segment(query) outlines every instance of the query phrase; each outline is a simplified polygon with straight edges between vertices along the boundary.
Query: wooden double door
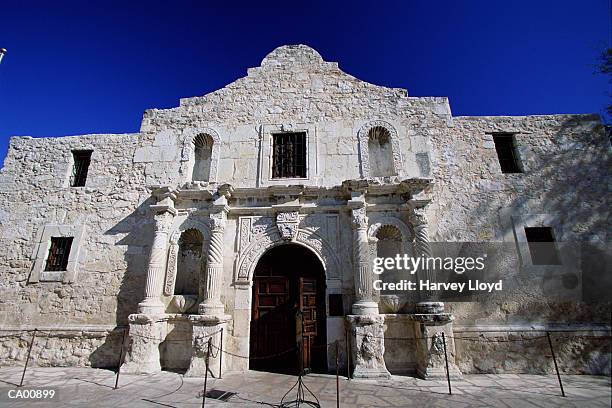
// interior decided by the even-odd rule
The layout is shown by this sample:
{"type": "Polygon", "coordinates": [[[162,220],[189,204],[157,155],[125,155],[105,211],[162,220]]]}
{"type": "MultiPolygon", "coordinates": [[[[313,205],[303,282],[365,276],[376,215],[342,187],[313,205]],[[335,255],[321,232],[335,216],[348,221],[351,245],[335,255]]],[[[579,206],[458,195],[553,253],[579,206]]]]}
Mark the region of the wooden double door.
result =
{"type": "Polygon", "coordinates": [[[304,371],[326,371],[325,282],[319,271],[306,271],[296,268],[282,275],[276,271],[266,276],[255,276],[253,285],[250,345],[250,369],[296,374],[303,363],[304,371]],[[303,355],[299,354],[301,348],[303,355]],[[303,341],[303,347],[299,346],[303,341]]]}

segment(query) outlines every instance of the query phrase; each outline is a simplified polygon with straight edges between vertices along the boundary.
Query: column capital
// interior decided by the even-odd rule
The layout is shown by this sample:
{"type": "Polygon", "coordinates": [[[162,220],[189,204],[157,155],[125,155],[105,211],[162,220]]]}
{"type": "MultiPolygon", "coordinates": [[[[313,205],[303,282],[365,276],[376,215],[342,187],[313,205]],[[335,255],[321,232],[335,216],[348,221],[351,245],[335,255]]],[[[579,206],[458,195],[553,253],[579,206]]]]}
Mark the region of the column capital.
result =
{"type": "Polygon", "coordinates": [[[351,212],[352,218],[352,225],[354,229],[367,229],[368,225],[368,218],[366,214],[366,206],[362,206],[357,208],[353,208],[351,212]]]}
{"type": "Polygon", "coordinates": [[[163,212],[158,212],[154,217],[155,223],[154,228],[156,233],[168,233],[170,230],[175,216],[175,212],[169,211],[165,211],[163,212]]]}
{"type": "Polygon", "coordinates": [[[413,208],[410,214],[410,218],[414,226],[423,226],[428,224],[429,222],[428,216],[424,207],[415,207],[417,208],[413,208]]]}
{"type": "Polygon", "coordinates": [[[223,232],[225,228],[226,224],[227,218],[226,216],[227,212],[222,210],[222,211],[217,212],[209,214],[209,223],[211,232],[223,232]]]}

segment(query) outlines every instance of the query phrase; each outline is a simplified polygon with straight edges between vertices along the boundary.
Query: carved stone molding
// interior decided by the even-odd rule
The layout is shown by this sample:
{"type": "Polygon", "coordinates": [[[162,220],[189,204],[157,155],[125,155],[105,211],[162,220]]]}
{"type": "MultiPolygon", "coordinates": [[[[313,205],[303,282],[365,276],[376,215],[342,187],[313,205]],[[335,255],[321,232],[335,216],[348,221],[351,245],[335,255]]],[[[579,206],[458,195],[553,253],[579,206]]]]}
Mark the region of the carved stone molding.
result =
{"type": "Polygon", "coordinates": [[[371,121],[362,126],[358,132],[358,138],[359,152],[361,160],[361,176],[364,178],[371,178],[370,164],[368,143],[370,130],[375,127],[382,127],[388,130],[390,135],[390,140],[392,151],[394,171],[396,175],[401,175],[402,167],[402,162],[401,153],[397,131],[390,123],[380,120],[374,120],[376,121],[371,121]]]}
{"type": "MultiPolygon", "coordinates": [[[[241,219],[240,238],[240,247],[236,280],[239,282],[250,281],[256,265],[260,257],[268,250],[276,246],[287,242],[282,236],[273,219],[269,217],[246,217],[241,219]],[[267,224],[265,231],[254,234],[253,226],[254,222],[260,228],[267,224]],[[248,238],[241,234],[250,234],[248,238]],[[250,229],[250,233],[246,233],[250,229]]],[[[327,240],[320,235],[310,230],[297,228],[295,237],[293,241],[306,247],[313,251],[321,261],[326,272],[327,278],[340,278],[341,264],[336,254],[338,248],[332,248],[327,240]]]]}
{"type": "Polygon", "coordinates": [[[368,229],[368,238],[371,240],[376,240],[376,236],[380,228],[384,226],[392,226],[397,228],[401,232],[402,236],[402,240],[405,242],[411,242],[413,239],[413,235],[410,230],[408,226],[400,219],[396,217],[390,216],[384,216],[375,218],[373,223],[371,223],[368,229]]]}
{"type": "Polygon", "coordinates": [[[300,220],[298,211],[292,211],[290,212],[281,212],[277,214],[276,219],[276,224],[280,234],[283,240],[293,240],[297,237],[298,227],[300,220]]]}
{"type": "Polygon", "coordinates": [[[179,247],[178,243],[183,232],[189,229],[194,229],[200,232],[203,238],[203,244],[202,253],[206,253],[206,248],[210,238],[210,227],[204,220],[200,220],[191,216],[189,216],[181,222],[180,221],[170,237],[169,248],[164,287],[164,295],[170,296],[174,294],[177,270],[177,266],[179,247]]]}
{"type": "Polygon", "coordinates": [[[173,295],[175,286],[177,269],[178,254],[179,248],[178,243],[181,234],[180,231],[175,231],[172,235],[170,239],[170,244],[168,252],[167,268],[166,273],[164,289],[164,295],[173,295]]]}

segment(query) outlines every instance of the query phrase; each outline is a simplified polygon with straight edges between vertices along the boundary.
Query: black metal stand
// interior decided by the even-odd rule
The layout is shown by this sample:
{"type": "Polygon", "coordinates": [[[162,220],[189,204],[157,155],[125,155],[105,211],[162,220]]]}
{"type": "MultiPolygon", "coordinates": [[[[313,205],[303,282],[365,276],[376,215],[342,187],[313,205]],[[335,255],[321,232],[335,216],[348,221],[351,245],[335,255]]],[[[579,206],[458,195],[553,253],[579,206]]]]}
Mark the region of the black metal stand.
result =
{"type": "Polygon", "coordinates": [[[202,408],[205,408],[205,402],[207,390],[207,381],[209,369],[209,358],[211,353],[212,337],[209,337],[207,345],[207,351],[205,359],[205,363],[206,369],[205,368],[204,387],[202,397],[202,408]]]}
{"type": "Polygon", "coordinates": [[[120,353],[118,365],[117,369],[116,378],[114,389],[117,389],[118,387],[119,378],[120,374],[120,369],[123,361],[124,355],[124,347],[126,336],[128,330],[126,327],[123,332],[122,340],[120,349],[120,353]]]}
{"type": "Polygon", "coordinates": [[[218,378],[221,379],[222,377],[222,371],[223,351],[223,328],[221,328],[220,335],[219,352],[218,350],[219,356],[219,374],[218,378]]]}
{"type": "Polygon", "coordinates": [[[442,332],[442,336],[444,349],[445,361],[447,379],[448,385],[449,395],[452,395],[452,393],[450,375],[448,362],[447,351],[445,336],[445,332],[442,332]]]}
{"type": "Polygon", "coordinates": [[[336,362],[335,360],[336,366],[336,396],[337,408],[341,407],[340,406],[339,389],[339,344],[337,339],[335,343],[336,355],[336,362]]]}
{"type": "Polygon", "coordinates": [[[551,352],[555,368],[559,384],[561,391],[563,397],[566,397],[561,379],[556,358],[551,339],[550,334],[549,332],[546,332],[548,340],[549,345],[551,352]]]}
{"type": "Polygon", "coordinates": [[[297,381],[285,394],[282,398],[278,408],[305,407],[321,408],[320,403],[314,393],[303,383],[304,367],[304,363],[303,359],[304,353],[304,327],[303,323],[302,312],[298,310],[297,315],[301,320],[301,338],[299,342],[298,352],[300,353],[299,358],[299,366],[300,368],[297,381]],[[296,399],[289,401],[284,401],[287,396],[295,387],[297,394],[296,399]],[[306,396],[305,390],[316,400],[314,401],[305,400],[306,396]]]}
{"type": "Polygon", "coordinates": [[[37,329],[35,328],[33,332],[33,334],[31,342],[29,346],[28,352],[24,368],[19,386],[20,387],[22,386],[30,358],[31,353],[36,335],[37,329]]]}

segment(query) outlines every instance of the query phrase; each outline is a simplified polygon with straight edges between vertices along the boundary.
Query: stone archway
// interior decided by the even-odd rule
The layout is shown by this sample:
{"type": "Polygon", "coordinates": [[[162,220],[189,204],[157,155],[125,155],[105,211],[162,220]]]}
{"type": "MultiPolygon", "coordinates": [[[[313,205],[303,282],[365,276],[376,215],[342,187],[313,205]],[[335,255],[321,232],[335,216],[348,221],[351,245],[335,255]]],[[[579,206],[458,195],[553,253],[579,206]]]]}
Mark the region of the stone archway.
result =
{"type": "Polygon", "coordinates": [[[286,373],[298,373],[303,362],[304,368],[314,371],[326,372],[326,300],[325,273],[322,263],[314,253],[303,245],[292,243],[286,243],[269,248],[258,260],[253,275],[249,348],[249,369],[286,373]]]}

